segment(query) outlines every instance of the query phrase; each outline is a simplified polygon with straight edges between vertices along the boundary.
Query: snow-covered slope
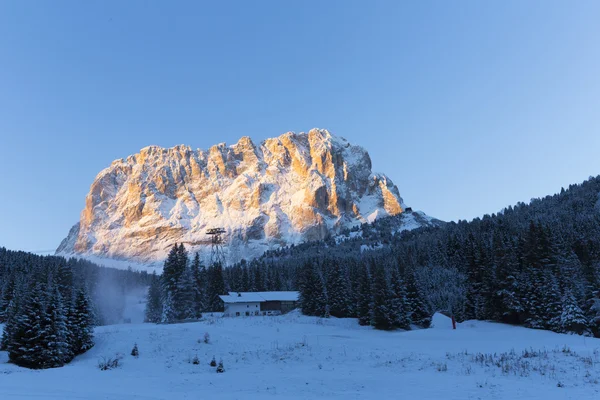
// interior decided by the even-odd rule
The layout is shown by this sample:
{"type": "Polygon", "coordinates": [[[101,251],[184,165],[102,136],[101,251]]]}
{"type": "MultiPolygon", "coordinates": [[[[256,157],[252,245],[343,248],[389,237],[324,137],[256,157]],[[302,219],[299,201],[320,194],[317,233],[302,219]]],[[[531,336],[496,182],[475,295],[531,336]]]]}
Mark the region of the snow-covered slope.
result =
{"type": "Polygon", "coordinates": [[[218,144],[206,151],[180,146],[168,149],[152,146],[144,148],[139,153],[114,162],[97,176],[86,199],[86,205],[79,220],[57,250],[58,254],[94,257],[95,262],[107,258],[137,263],[161,262],[173,243],[184,243],[191,251],[208,251],[209,237],[204,233],[208,227],[225,227],[229,261],[258,256],[268,249],[282,245],[323,238],[344,228],[381,217],[400,214],[405,208],[397,187],[385,175],[372,173],[370,158],[366,150],[324,130],[314,129],[307,133],[287,133],[256,145],[246,136],[233,145],[218,144]]]}
{"type": "Polygon", "coordinates": [[[354,319],[318,319],[293,313],[282,317],[214,318],[204,322],[172,325],[139,324],[106,326],[96,329],[96,346],[63,368],[33,371],[6,364],[6,352],[0,352],[0,399],[18,400],[35,398],[49,400],[90,399],[130,400],[189,399],[340,399],[545,399],[598,399],[600,387],[600,340],[492,323],[469,321],[461,324],[453,331],[449,320],[441,315],[434,316],[434,329],[386,332],[359,326],[354,319]],[[121,368],[101,372],[96,365],[103,357],[114,357],[117,353],[123,356],[121,368]],[[213,356],[224,361],[225,373],[219,375],[208,364],[213,356]],[[129,356],[134,343],[138,343],[140,358],[129,356]],[[211,344],[198,343],[206,331],[210,334],[211,344]],[[197,355],[200,361],[199,366],[187,362],[197,355]]]}

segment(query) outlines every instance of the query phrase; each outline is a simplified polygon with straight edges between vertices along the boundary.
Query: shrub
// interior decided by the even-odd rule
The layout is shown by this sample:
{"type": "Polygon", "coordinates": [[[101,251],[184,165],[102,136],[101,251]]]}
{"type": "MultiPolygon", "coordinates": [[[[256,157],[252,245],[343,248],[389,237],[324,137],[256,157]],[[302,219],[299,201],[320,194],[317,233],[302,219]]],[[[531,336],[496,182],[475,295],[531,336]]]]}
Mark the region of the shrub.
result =
{"type": "Polygon", "coordinates": [[[199,365],[200,363],[198,356],[196,354],[192,360],[192,364],[195,365],[199,365]]]}
{"type": "Polygon", "coordinates": [[[221,373],[225,372],[223,364],[223,362],[224,361],[220,360],[218,366],[216,370],[217,373],[221,373]]]}
{"type": "Polygon", "coordinates": [[[210,342],[210,336],[208,332],[205,332],[204,336],[203,341],[205,344],[209,344],[210,342]]]}
{"type": "Polygon", "coordinates": [[[212,367],[216,367],[217,365],[214,355],[210,363],[211,368],[212,367]]]}
{"type": "Polygon", "coordinates": [[[120,361],[122,357],[118,355],[114,357],[103,357],[101,358],[103,359],[98,362],[98,368],[102,371],[119,368],[120,364],[121,366],[120,361]]]}
{"type": "Polygon", "coordinates": [[[134,344],[134,346],[131,352],[131,355],[135,357],[138,357],[139,355],[139,351],[137,345],[138,344],[134,344]]]}

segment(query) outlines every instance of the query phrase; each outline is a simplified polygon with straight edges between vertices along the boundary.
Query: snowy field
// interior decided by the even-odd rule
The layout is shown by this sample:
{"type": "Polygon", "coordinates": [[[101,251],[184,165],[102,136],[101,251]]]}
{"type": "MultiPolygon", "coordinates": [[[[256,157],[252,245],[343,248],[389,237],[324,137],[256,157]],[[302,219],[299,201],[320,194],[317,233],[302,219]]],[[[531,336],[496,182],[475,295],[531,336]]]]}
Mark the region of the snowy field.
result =
{"type": "Polygon", "coordinates": [[[600,399],[600,340],[477,321],[462,323],[454,332],[445,316],[435,315],[433,329],[404,332],[382,332],[358,326],[355,320],[317,319],[292,313],[282,317],[214,318],[202,322],[172,325],[132,324],[101,327],[96,330],[96,346],[64,368],[33,372],[7,363],[7,354],[0,351],[0,399],[215,399],[546,399],[600,399]],[[118,354],[122,355],[121,366],[115,370],[99,371],[98,362],[104,357],[112,357],[118,354]],[[208,365],[213,356],[224,361],[225,373],[218,374],[208,365]],[[134,344],[138,343],[140,355],[137,359],[129,355],[134,344]],[[206,331],[210,336],[210,344],[201,342],[206,331]],[[196,354],[200,360],[199,366],[190,362],[196,354]]]}

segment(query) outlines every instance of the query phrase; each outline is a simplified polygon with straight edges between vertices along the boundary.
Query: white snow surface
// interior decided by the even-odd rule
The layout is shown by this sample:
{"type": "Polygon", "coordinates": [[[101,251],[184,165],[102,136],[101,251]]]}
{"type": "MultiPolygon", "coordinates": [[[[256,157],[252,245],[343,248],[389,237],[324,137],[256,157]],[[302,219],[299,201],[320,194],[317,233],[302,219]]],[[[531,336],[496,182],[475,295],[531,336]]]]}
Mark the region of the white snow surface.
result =
{"type": "Polygon", "coordinates": [[[433,328],[424,330],[386,332],[358,326],[355,319],[322,319],[302,316],[295,312],[279,317],[212,318],[200,322],[171,325],[138,324],[116,325],[96,328],[96,346],[63,368],[35,371],[24,369],[7,363],[7,353],[0,351],[0,400],[36,399],[84,399],[349,399],[600,399],[600,340],[481,321],[466,321],[452,331],[450,320],[438,314],[434,317],[433,328]],[[122,366],[115,370],[101,371],[97,368],[98,360],[122,354],[122,366]],[[224,361],[225,373],[219,375],[208,364],[213,356],[224,361]],[[134,343],[138,344],[140,354],[138,359],[129,355],[134,343]],[[210,333],[210,344],[201,343],[205,332],[210,333]],[[200,366],[187,361],[196,355],[200,358],[200,366]]]}
{"type": "Polygon", "coordinates": [[[254,302],[277,301],[298,301],[299,292],[295,291],[274,291],[270,292],[231,292],[227,295],[220,295],[219,297],[226,303],[239,303],[254,302]]]}

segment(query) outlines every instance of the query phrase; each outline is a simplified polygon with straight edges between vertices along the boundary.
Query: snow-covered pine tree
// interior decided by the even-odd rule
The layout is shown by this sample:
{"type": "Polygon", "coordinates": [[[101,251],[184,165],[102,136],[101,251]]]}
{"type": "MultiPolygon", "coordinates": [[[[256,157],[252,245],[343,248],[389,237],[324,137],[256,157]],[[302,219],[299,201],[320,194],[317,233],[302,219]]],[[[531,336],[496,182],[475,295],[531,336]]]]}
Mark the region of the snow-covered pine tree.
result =
{"type": "Polygon", "coordinates": [[[409,270],[406,270],[405,277],[407,296],[407,304],[409,311],[409,317],[412,324],[426,328],[430,326],[431,322],[431,316],[426,306],[426,304],[420,291],[413,271],[409,270]]]}
{"type": "Polygon", "coordinates": [[[139,350],[137,344],[138,343],[135,343],[130,354],[134,357],[139,357],[139,350]]]}
{"type": "Polygon", "coordinates": [[[166,299],[168,293],[170,293],[172,299],[174,298],[176,293],[179,276],[179,247],[176,243],[171,249],[164,263],[163,268],[163,272],[161,276],[163,297],[166,299]]]}
{"type": "Polygon", "coordinates": [[[547,316],[546,307],[544,303],[545,297],[544,291],[547,281],[544,277],[544,271],[542,261],[545,248],[542,237],[544,233],[543,229],[531,221],[522,241],[521,245],[523,254],[522,261],[524,268],[522,289],[521,293],[522,297],[521,302],[524,307],[525,325],[532,328],[542,329],[547,326],[547,316]]]}
{"type": "Polygon", "coordinates": [[[591,330],[595,337],[600,337],[600,289],[593,291],[591,298],[588,301],[588,307],[589,307],[587,315],[589,319],[589,325],[591,330]]]}
{"type": "Polygon", "coordinates": [[[160,281],[155,272],[152,275],[149,289],[147,295],[147,300],[145,312],[145,322],[153,323],[157,323],[161,322],[162,318],[162,297],[161,290],[160,281]]]}
{"type": "Polygon", "coordinates": [[[19,313],[15,317],[15,321],[10,325],[6,347],[10,361],[20,366],[37,369],[43,366],[42,324],[46,316],[46,311],[43,303],[43,299],[39,296],[43,293],[42,286],[38,284],[30,290],[19,313]]]}
{"type": "Polygon", "coordinates": [[[299,286],[300,294],[299,303],[303,314],[307,315],[323,317],[328,317],[328,307],[326,290],[321,275],[317,269],[315,263],[308,261],[304,263],[299,280],[299,286]]]}
{"type": "Polygon", "coordinates": [[[590,334],[590,330],[587,319],[584,314],[584,313],[578,305],[576,299],[570,291],[567,291],[563,297],[562,302],[562,312],[560,316],[560,320],[559,324],[561,332],[573,332],[581,335],[584,334],[590,334]]]}
{"type": "Polygon", "coordinates": [[[179,320],[192,319],[196,317],[195,304],[194,305],[195,295],[194,281],[190,268],[186,266],[178,281],[176,306],[177,312],[177,319],[179,320]]]}
{"type": "Polygon", "coordinates": [[[225,281],[224,281],[222,264],[217,263],[211,266],[207,272],[209,281],[208,280],[207,295],[208,311],[217,312],[223,311],[224,306],[219,296],[220,295],[226,294],[225,281]]]}
{"type": "Polygon", "coordinates": [[[6,319],[2,335],[0,342],[0,351],[8,351],[9,345],[12,341],[14,336],[18,331],[18,325],[20,317],[20,305],[21,296],[13,296],[9,304],[5,314],[6,315],[6,319]]]}
{"type": "Polygon", "coordinates": [[[390,308],[390,301],[394,296],[392,291],[390,290],[385,270],[383,266],[374,261],[371,268],[373,281],[372,284],[372,300],[370,309],[371,317],[371,325],[377,329],[388,330],[394,328],[395,318],[391,309],[390,308]]]}
{"type": "Polygon", "coordinates": [[[392,297],[389,302],[389,308],[392,314],[394,327],[407,330],[410,329],[410,321],[408,309],[406,302],[406,291],[404,283],[401,278],[397,268],[392,268],[390,274],[390,286],[392,297]]]}
{"type": "Polygon", "coordinates": [[[78,289],[75,296],[74,311],[74,318],[72,322],[73,332],[73,341],[72,348],[75,355],[81,354],[92,348],[94,345],[94,322],[95,320],[90,300],[86,290],[83,286],[82,288],[78,289]]]}
{"type": "MultiPolygon", "coordinates": [[[[298,275],[299,305],[299,306],[303,314],[308,315],[316,315],[316,308],[317,310],[315,294],[317,285],[312,263],[306,260],[299,270],[298,275]]],[[[243,273],[246,275],[246,268],[243,273]]]]}
{"type": "Polygon", "coordinates": [[[356,310],[356,314],[359,324],[363,326],[370,325],[371,319],[371,306],[372,300],[371,279],[367,265],[362,265],[359,271],[358,284],[357,283],[358,290],[356,310]]]}
{"type": "Polygon", "coordinates": [[[0,298],[0,323],[4,323],[8,318],[8,312],[12,299],[15,297],[14,294],[16,288],[15,286],[15,282],[13,278],[9,276],[9,278],[2,291],[2,295],[0,298]]]}
{"type": "Polygon", "coordinates": [[[544,309],[544,328],[547,329],[557,331],[561,331],[561,314],[562,306],[560,289],[556,278],[551,269],[546,269],[543,273],[543,281],[544,283],[541,295],[543,299],[544,309]]]}
{"type": "Polygon", "coordinates": [[[167,292],[166,296],[163,301],[162,313],[161,318],[161,323],[174,323],[177,317],[177,313],[174,307],[174,304],[171,292],[167,292]]]}
{"type": "Polygon", "coordinates": [[[46,301],[47,305],[42,323],[40,335],[41,363],[38,367],[45,368],[51,368],[60,367],[71,360],[74,355],[68,340],[71,333],[68,328],[61,292],[55,287],[50,293],[46,301]]]}
{"type": "Polygon", "coordinates": [[[493,318],[501,321],[515,324],[520,322],[519,317],[523,312],[519,294],[518,267],[518,262],[515,249],[513,244],[508,238],[504,237],[499,232],[494,235],[493,247],[493,261],[496,271],[496,287],[492,296],[493,312],[492,314],[493,318]]]}
{"type": "Polygon", "coordinates": [[[204,267],[200,264],[200,258],[198,253],[196,252],[190,268],[193,281],[194,298],[193,302],[194,306],[194,318],[200,318],[205,308],[205,300],[204,295],[206,290],[206,286],[205,277],[206,275],[204,267]]]}
{"type": "Polygon", "coordinates": [[[350,299],[348,289],[348,282],[344,270],[339,262],[335,260],[327,260],[326,270],[327,272],[326,284],[327,298],[329,309],[329,314],[334,317],[343,318],[349,317],[349,303],[350,299]]]}

